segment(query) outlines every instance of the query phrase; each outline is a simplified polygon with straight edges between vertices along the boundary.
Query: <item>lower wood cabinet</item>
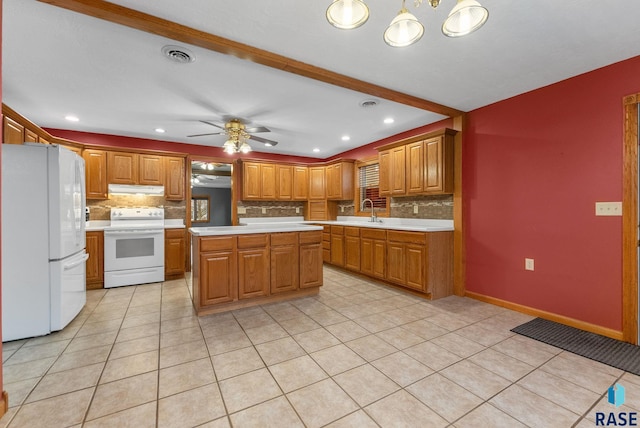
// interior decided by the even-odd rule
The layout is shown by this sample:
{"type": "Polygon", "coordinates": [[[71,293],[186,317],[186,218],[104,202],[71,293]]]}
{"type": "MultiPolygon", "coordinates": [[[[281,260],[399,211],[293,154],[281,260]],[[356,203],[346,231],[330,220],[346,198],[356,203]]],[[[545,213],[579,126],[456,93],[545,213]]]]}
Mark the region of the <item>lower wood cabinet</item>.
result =
{"type": "Polygon", "coordinates": [[[331,261],[331,226],[327,225],[324,225],[322,235],[322,256],[323,262],[330,263],[331,261]]]}
{"type": "Polygon", "coordinates": [[[186,260],[185,261],[186,247],[186,242],[185,229],[165,229],[165,246],[164,250],[165,260],[165,279],[174,279],[184,276],[186,260]]]}
{"type": "Polygon", "coordinates": [[[331,225],[331,264],[342,267],[344,267],[345,262],[344,241],[344,226],[337,226],[331,225]]]}
{"type": "Polygon", "coordinates": [[[345,227],[344,241],[345,261],[345,268],[355,271],[360,271],[361,262],[360,235],[360,230],[356,227],[345,227]]]}
{"type": "Polygon", "coordinates": [[[238,299],[246,299],[261,296],[265,296],[269,294],[270,271],[269,256],[269,236],[266,234],[250,234],[248,235],[239,235],[237,239],[238,279],[238,299]]]}
{"type": "Polygon", "coordinates": [[[360,238],[361,256],[361,267],[360,271],[365,274],[376,278],[385,279],[387,254],[386,237],[386,231],[382,230],[361,228],[360,238]]]}
{"type": "Polygon", "coordinates": [[[297,290],[299,287],[299,255],[298,232],[293,232],[289,233],[285,232],[283,233],[276,233],[271,235],[272,246],[271,247],[271,293],[278,293],[297,290]]]}
{"type": "Polygon", "coordinates": [[[101,231],[90,231],[86,233],[86,251],[89,257],[86,263],[86,289],[96,289],[103,288],[104,280],[104,233],[101,231]]]}

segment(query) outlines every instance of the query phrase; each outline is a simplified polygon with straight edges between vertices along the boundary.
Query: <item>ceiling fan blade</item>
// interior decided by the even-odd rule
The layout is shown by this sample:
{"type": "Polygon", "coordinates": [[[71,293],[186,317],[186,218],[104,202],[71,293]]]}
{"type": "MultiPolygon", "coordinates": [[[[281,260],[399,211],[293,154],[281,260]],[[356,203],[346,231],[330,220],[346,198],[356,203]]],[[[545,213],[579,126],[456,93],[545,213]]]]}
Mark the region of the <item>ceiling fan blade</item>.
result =
{"type": "Polygon", "coordinates": [[[200,120],[200,122],[216,127],[223,130],[226,129],[222,126],[220,126],[214,123],[208,121],[202,120],[200,120]]]}
{"type": "Polygon", "coordinates": [[[259,126],[259,127],[246,128],[245,131],[249,133],[272,132],[267,128],[263,126],[259,126]]]}
{"type": "Polygon", "coordinates": [[[250,135],[250,139],[253,140],[266,144],[270,144],[271,146],[275,146],[279,143],[278,142],[264,138],[252,135],[250,135]]]}
{"type": "Polygon", "coordinates": [[[203,136],[218,135],[225,134],[225,132],[218,132],[214,133],[209,133],[199,134],[189,135],[186,137],[198,137],[203,136]]]}

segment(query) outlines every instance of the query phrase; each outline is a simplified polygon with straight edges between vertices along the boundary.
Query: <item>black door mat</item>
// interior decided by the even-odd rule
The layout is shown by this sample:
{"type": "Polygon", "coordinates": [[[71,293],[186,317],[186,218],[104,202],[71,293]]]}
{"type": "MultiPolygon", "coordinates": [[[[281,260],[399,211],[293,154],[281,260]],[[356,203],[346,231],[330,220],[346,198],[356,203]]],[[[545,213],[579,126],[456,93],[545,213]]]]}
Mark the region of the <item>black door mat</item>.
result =
{"type": "Polygon", "coordinates": [[[640,376],[640,347],[624,342],[540,318],[536,318],[512,329],[511,331],[562,349],[608,365],[640,376]]]}

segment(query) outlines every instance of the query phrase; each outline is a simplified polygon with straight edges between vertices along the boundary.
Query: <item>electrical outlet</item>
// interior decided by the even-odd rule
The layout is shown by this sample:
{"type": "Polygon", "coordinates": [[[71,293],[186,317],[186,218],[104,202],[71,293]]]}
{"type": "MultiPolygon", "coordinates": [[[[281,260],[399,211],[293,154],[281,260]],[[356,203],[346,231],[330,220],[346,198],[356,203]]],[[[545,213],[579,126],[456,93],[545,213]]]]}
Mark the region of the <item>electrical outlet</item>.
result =
{"type": "Polygon", "coordinates": [[[622,216],[622,202],[596,202],[595,205],[596,216],[622,216]]]}
{"type": "Polygon", "coordinates": [[[419,212],[419,208],[417,204],[414,204],[413,208],[413,212],[414,214],[418,214],[419,212]]]}
{"type": "Polygon", "coordinates": [[[525,270],[534,271],[534,259],[526,258],[525,259],[525,270]]]}
{"type": "Polygon", "coordinates": [[[267,209],[264,207],[263,206],[261,210],[262,214],[266,214],[267,213],[267,209]]]}
{"type": "Polygon", "coordinates": [[[300,212],[300,207],[296,207],[296,214],[299,214],[300,212]]]}
{"type": "Polygon", "coordinates": [[[340,206],[341,210],[341,212],[344,212],[345,208],[344,206],[340,206]]]}
{"type": "Polygon", "coordinates": [[[237,213],[240,214],[246,214],[247,212],[247,211],[246,207],[242,206],[238,206],[240,207],[237,207],[237,213]]]}

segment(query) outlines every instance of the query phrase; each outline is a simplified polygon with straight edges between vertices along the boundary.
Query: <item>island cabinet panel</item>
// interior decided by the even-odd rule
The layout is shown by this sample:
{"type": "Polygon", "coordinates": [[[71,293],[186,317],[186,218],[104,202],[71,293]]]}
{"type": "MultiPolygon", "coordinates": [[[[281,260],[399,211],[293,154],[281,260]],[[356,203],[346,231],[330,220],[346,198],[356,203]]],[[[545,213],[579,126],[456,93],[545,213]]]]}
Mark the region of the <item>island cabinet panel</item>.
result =
{"type": "Polygon", "coordinates": [[[212,305],[222,303],[231,302],[237,299],[238,284],[236,262],[236,254],[232,251],[221,251],[217,252],[200,254],[200,292],[201,290],[200,302],[201,306],[212,305]]]}
{"type": "Polygon", "coordinates": [[[139,170],[138,159],[138,154],[125,152],[115,152],[109,151],[107,154],[107,163],[108,183],[113,184],[129,184],[133,185],[138,184],[138,174],[139,170]]]}
{"type": "Polygon", "coordinates": [[[322,247],[323,231],[299,232],[299,240],[300,248],[299,252],[300,278],[300,288],[317,287],[323,285],[323,261],[322,257],[323,251],[322,247]]]}
{"type": "Polygon", "coordinates": [[[165,165],[162,157],[157,155],[145,154],[138,154],[139,164],[139,177],[138,184],[145,185],[164,185],[164,180],[165,176],[164,169],[165,165]]]}
{"type": "Polygon", "coordinates": [[[345,235],[344,239],[345,245],[345,268],[355,271],[360,271],[361,262],[360,251],[361,253],[360,244],[360,229],[357,227],[345,227],[345,235]]]}
{"type": "Polygon", "coordinates": [[[238,295],[239,299],[245,299],[260,296],[269,296],[270,282],[269,238],[268,234],[250,234],[248,235],[239,235],[237,239],[238,253],[238,295]]]}
{"type": "Polygon", "coordinates": [[[107,199],[108,182],[107,181],[107,154],[104,150],[85,149],[82,155],[85,162],[85,176],[86,198],[89,199],[107,199]]]}
{"type": "Polygon", "coordinates": [[[289,291],[296,291],[299,287],[299,255],[298,232],[284,232],[271,234],[271,293],[279,293],[289,291]]]}

